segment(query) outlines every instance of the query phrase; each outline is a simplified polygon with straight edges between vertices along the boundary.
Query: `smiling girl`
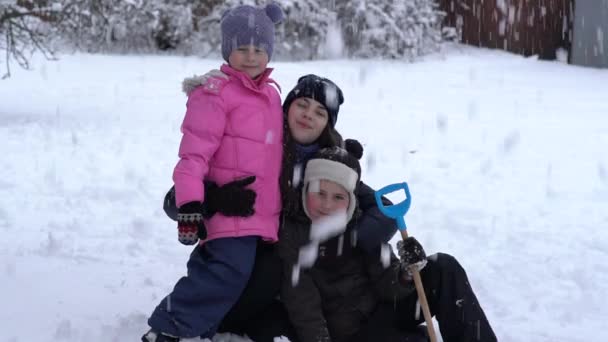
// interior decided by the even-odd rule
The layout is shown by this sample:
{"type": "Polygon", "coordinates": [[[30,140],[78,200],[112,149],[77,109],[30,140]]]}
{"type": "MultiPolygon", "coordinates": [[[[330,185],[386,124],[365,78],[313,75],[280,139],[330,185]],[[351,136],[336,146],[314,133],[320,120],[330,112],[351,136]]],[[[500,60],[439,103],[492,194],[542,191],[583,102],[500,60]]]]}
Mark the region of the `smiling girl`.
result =
{"type": "Polygon", "coordinates": [[[274,26],[282,20],[283,12],[275,3],[262,8],[243,5],[236,7],[224,14],[221,23],[223,57],[228,63],[221,66],[221,71],[230,77],[226,79],[215,79],[204,85],[194,85],[187,79],[183,85],[188,95],[187,108],[181,129],[183,134],[179,150],[179,160],[174,170],[175,200],[178,208],[177,219],[179,241],[187,245],[196,244],[200,238],[200,248],[194,250],[187,264],[188,274],[177,281],[172,292],[158,304],[148,321],[151,330],[141,338],[146,342],[173,342],[195,337],[212,337],[224,316],[239,297],[252,273],[258,241],[277,242],[281,201],[279,179],[283,149],[283,120],[280,97],[269,76],[273,70],[266,67],[272,56],[274,43],[274,26]],[[255,212],[247,217],[230,217],[219,214],[203,221],[203,204],[207,194],[203,185],[205,180],[223,184],[243,178],[255,180],[250,187],[257,193],[255,212]]]}

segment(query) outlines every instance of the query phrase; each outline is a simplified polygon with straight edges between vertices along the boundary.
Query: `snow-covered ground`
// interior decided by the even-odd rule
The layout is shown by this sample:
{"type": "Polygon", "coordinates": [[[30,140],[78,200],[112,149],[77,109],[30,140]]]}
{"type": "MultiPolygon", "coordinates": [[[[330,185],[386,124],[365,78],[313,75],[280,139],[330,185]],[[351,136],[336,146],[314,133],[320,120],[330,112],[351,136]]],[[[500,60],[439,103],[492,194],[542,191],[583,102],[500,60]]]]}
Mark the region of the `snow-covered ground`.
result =
{"type": "MultiPolygon", "coordinates": [[[[343,88],[346,101],[339,114],[338,129],[347,137],[358,138],[365,146],[364,180],[376,187],[408,180],[414,202],[407,218],[409,233],[417,236],[430,254],[442,250],[460,259],[501,342],[608,341],[605,325],[608,320],[608,71],[570,66],[557,62],[544,62],[500,52],[458,46],[413,64],[390,61],[324,61],[300,63],[272,63],[284,97],[301,74],[316,73],[330,78],[343,88]]],[[[180,83],[184,77],[218,67],[221,61],[179,57],[66,55],[57,62],[35,59],[33,72],[13,68],[13,78],[0,82],[0,292],[2,300],[0,341],[136,341],[147,328],[146,317],[183,273],[190,248],[178,244],[173,222],[166,218],[160,204],[170,184],[176,157],[185,102],[180,83]]]]}

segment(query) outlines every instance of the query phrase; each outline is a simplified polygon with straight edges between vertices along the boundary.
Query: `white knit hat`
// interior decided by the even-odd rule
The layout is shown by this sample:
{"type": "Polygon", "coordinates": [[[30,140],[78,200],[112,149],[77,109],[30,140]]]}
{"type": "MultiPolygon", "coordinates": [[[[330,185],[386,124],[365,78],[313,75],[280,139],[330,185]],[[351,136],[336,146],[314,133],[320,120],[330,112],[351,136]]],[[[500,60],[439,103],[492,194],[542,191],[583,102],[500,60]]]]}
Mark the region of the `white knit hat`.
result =
{"type": "Polygon", "coordinates": [[[304,177],[304,187],[302,193],[302,198],[303,208],[307,216],[310,216],[307,206],[306,199],[307,192],[318,190],[318,182],[321,180],[326,180],[334,182],[342,186],[349,194],[349,205],[347,209],[347,222],[352,218],[357,205],[355,191],[359,182],[361,171],[359,160],[363,154],[363,149],[359,142],[348,138],[345,142],[345,149],[338,147],[325,148],[321,150],[312,158],[307,162],[304,177]]]}

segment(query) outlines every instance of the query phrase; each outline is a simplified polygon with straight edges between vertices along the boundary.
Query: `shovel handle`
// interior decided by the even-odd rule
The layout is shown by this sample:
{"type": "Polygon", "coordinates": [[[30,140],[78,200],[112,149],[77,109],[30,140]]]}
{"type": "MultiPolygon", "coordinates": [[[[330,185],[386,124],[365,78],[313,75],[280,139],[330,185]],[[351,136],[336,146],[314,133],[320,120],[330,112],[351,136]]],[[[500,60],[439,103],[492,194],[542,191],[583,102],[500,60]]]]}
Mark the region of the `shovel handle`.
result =
{"type": "MultiPolygon", "coordinates": [[[[386,186],[375,192],[375,198],[378,206],[381,212],[388,217],[395,219],[401,235],[404,240],[408,237],[407,229],[404,218],[411,205],[411,196],[408,184],[404,182],[386,186]],[[392,205],[385,205],[382,201],[382,196],[394,192],[404,190],[406,198],[402,202],[392,205]]],[[[427,327],[428,334],[431,342],[436,342],[437,339],[429,306],[418,269],[414,266],[410,266],[410,271],[412,275],[420,304],[427,327]]]]}
{"type": "MultiPolygon", "coordinates": [[[[410,266],[410,271],[412,275],[417,293],[419,301],[427,327],[427,331],[431,342],[436,342],[437,339],[431,314],[427,299],[424,290],[420,274],[418,270],[415,266],[410,266]]],[[[401,230],[400,232],[403,239],[407,239],[408,235],[406,230],[401,230]]]]}

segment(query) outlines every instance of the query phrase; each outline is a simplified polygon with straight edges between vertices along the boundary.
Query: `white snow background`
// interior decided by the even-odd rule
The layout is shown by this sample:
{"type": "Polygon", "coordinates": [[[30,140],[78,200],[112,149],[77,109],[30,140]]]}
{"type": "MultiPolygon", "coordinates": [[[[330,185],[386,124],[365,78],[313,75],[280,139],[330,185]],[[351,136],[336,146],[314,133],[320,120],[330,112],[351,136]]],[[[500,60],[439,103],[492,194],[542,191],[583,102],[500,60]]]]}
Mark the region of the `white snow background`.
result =
{"type": "MultiPolygon", "coordinates": [[[[301,74],[315,73],[333,79],[346,94],[337,125],[345,137],[357,138],[365,145],[363,180],[375,187],[408,180],[412,194],[412,207],[406,218],[410,234],[418,237],[429,255],[442,250],[459,258],[501,342],[607,341],[608,295],[608,70],[577,67],[494,51],[458,46],[411,64],[394,61],[360,61],[342,60],[270,64],[276,68],[273,77],[283,86],[283,99],[301,74]]],[[[113,56],[79,54],[60,56],[58,63],[35,58],[32,72],[13,67],[13,77],[0,82],[0,292],[0,341],[136,341],[147,330],[146,317],[184,272],[190,248],[178,244],[175,225],[162,211],[162,199],[172,180],[186,98],[181,91],[181,79],[219,67],[220,61],[195,58],[146,56],[113,56]]]]}

